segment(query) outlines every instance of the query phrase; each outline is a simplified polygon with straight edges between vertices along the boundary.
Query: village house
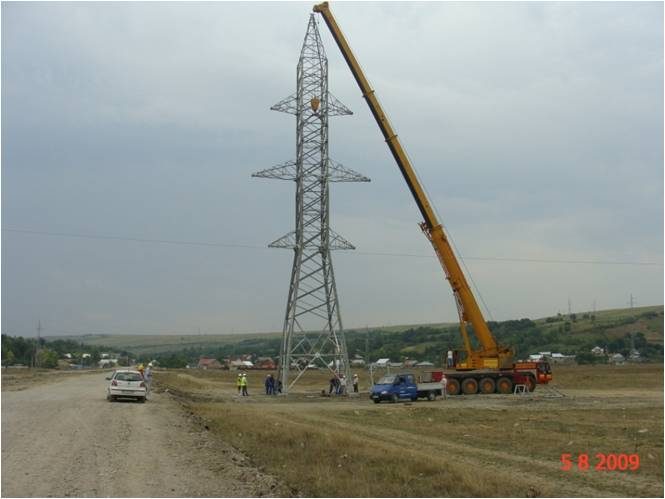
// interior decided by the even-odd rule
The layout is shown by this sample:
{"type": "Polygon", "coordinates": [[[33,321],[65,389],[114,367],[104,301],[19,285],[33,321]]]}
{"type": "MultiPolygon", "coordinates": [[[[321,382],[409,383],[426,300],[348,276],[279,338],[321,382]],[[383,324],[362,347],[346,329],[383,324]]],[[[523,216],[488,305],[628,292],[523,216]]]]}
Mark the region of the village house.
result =
{"type": "Polygon", "coordinates": [[[600,356],[601,356],[605,354],[605,352],[604,348],[597,346],[596,346],[590,350],[593,355],[600,356]]]}
{"type": "Polygon", "coordinates": [[[103,369],[106,368],[114,367],[118,365],[118,360],[113,358],[102,358],[98,363],[98,367],[103,369]]]}
{"type": "Polygon", "coordinates": [[[609,363],[617,365],[623,365],[625,361],[625,357],[620,353],[616,353],[616,354],[611,355],[608,360],[609,363]]]}
{"type": "Polygon", "coordinates": [[[231,370],[236,370],[253,369],[255,366],[251,361],[247,360],[237,359],[233,359],[228,362],[228,368],[231,370]]]}
{"type": "Polygon", "coordinates": [[[257,369],[274,370],[277,366],[275,361],[270,357],[258,357],[253,365],[257,369]]]}
{"type": "Polygon", "coordinates": [[[197,367],[200,369],[222,369],[222,364],[218,360],[214,358],[204,357],[200,357],[197,367]]]}
{"type": "Polygon", "coordinates": [[[379,358],[374,364],[373,362],[373,367],[378,368],[384,368],[389,366],[390,360],[389,358],[379,358]]]}
{"type": "Polygon", "coordinates": [[[365,366],[365,361],[363,357],[357,354],[356,354],[352,360],[351,358],[350,365],[356,367],[360,367],[365,366]]]}

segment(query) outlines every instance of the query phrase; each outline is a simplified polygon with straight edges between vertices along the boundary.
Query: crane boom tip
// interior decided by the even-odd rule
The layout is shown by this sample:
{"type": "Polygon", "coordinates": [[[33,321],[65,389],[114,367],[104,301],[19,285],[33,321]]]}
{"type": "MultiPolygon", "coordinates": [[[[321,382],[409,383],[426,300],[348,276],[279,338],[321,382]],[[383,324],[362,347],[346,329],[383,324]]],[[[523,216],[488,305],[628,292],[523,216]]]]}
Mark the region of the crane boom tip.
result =
{"type": "Polygon", "coordinates": [[[327,1],[319,4],[314,5],[313,10],[315,12],[321,13],[323,10],[327,10],[329,9],[329,5],[327,1]]]}

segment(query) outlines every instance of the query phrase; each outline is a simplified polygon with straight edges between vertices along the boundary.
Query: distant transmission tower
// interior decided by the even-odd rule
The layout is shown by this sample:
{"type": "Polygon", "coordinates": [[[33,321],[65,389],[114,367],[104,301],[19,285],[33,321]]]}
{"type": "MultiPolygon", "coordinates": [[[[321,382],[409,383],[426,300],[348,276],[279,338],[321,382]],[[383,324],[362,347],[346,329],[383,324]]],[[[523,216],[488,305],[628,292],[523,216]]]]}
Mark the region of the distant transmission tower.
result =
{"type": "Polygon", "coordinates": [[[634,296],[630,292],[630,296],[628,304],[629,304],[631,309],[633,309],[635,305],[636,301],[634,296]]]}
{"type": "Polygon", "coordinates": [[[353,245],[330,229],[329,204],[329,182],[369,182],[368,178],[328,159],[328,116],[353,114],[349,109],[328,92],[328,62],[313,13],[308,25],[297,68],[297,92],[270,107],[274,110],[296,115],[296,159],[256,173],[251,176],[295,181],[296,189],[295,230],[271,243],[268,247],[294,249],[294,257],[280,351],[279,376],[285,394],[312,365],[327,368],[338,374],[349,376],[349,363],[331,257],[331,250],[354,249],[353,245]],[[289,381],[290,369],[295,370],[295,376],[289,381]]]}

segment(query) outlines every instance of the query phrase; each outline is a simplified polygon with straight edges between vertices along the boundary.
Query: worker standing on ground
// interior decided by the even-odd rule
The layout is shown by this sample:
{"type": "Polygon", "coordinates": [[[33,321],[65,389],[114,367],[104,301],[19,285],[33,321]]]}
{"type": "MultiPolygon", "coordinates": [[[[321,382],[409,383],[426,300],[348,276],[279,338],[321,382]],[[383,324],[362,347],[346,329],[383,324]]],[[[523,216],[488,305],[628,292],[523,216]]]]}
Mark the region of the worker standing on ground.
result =
{"type": "Polygon", "coordinates": [[[274,393],[274,379],[271,373],[266,376],[265,385],[266,395],[273,395],[274,393]]]}
{"type": "Polygon", "coordinates": [[[338,383],[337,375],[334,375],[329,381],[329,390],[328,394],[331,395],[334,393],[337,394],[337,381],[338,383]]]}
{"type": "Polygon", "coordinates": [[[442,377],[441,381],[442,387],[442,393],[444,400],[447,399],[447,378],[445,374],[443,374],[442,377]]]}
{"type": "Polygon", "coordinates": [[[340,376],[339,385],[339,395],[346,395],[347,385],[347,380],[344,374],[340,376]]]}
{"type": "Polygon", "coordinates": [[[242,375],[243,374],[239,373],[236,380],[238,395],[241,395],[242,385],[242,375]]]}
{"type": "Polygon", "coordinates": [[[150,362],[145,369],[143,374],[144,378],[144,382],[146,387],[146,396],[150,393],[151,389],[152,377],[152,365],[150,362]]]}
{"type": "Polygon", "coordinates": [[[240,380],[241,392],[242,396],[248,396],[247,383],[247,378],[246,374],[242,374],[241,381],[240,380]]]}
{"type": "Polygon", "coordinates": [[[357,373],[353,374],[353,389],[354,393],[358,393],[359,391],[358,387],[359,383],[359,378],[357,373]]]}

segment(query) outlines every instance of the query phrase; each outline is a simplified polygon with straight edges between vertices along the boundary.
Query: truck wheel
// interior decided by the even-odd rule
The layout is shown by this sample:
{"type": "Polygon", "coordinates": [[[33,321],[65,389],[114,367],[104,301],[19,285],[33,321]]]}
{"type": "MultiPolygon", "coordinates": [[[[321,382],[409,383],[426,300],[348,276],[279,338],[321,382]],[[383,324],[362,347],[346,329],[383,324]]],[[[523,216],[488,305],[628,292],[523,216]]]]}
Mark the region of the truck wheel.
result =
{"type": "Polygon", "coordinates": [[[497,382],[497,389],[499,393],[504,394],[508,394],[512,393],[513,383],[511,379],[507,377],[500,377],[497,382]]]}
{"type": "Polygon", "coordinates": [[[411,397],[411,401],[414,402],[416,402],[418,398],[418,397],[419,396],[415,395],[411,397]]]}
{"type": "Polygon", "coordinates": [[[495,392],[496,388],[496,384],[494,380],[494,379],[487,377],[482,379],[481,380],[479,384],[481,393],[484,394],[491,394],[495,392]]]}
{"type": "Polygon", "coordinates": [[[457,395],[460,393],[460,384],[458,380],[454,378],[450,378],[447,382],[446,389],[447,393],[452,396],[457,395]]]}
{"type": "Polygon", "coordinates": [[[398,395],[396,394],[392,394],[391,398],[391,402],[393,403],[397,403],[399,399],[398,395]]]}
{"type": "Polygon", "coordinates": [[[427,397],[428,401],[434,401],[436,399],[436,395],[433,391],[429,391],[427,397]]]}
{"type": "Polygon", "coordinates": [[[476,394],[478,391],[478,382],[473,378],[466,378],[462,383],[462,390],[464,394],[476,394]]]}
{"type": "Polygon", "coordinates": [[[535,378],[532,374],[528,374],[525,378],[525,384],[529,392],[533,392],[534,391],[536,386],[536,382],[535,378]]]}

